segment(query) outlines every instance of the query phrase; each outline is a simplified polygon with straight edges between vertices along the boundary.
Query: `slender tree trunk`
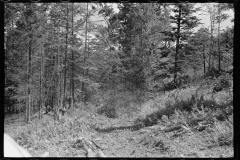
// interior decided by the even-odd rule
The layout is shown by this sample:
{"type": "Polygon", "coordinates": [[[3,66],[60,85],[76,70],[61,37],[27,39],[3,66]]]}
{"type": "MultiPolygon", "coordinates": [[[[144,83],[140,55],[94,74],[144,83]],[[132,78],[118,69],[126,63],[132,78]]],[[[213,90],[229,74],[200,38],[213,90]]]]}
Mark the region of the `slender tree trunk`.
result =
{"type": "Polygon", "coordinates": [[[41,119],[42,108],[43,104],[43,96],[41,95],[43,95],[42,91],[43,92],[42,90],[43,86],[43,64],[44,54],[44,50],[43,46],[42,37],[41,38],[41,59],[40,74],[40,98],[39,113],[39,119],[41,119]]]}
{"type": "Polygon", "coordinates": [[[60,100],[61,105],[63,108],[63,100],[62,87],[62,81],[63,67],[63,60],[62,56],[58,59],[60,60],[61,68],[59,78],[59,86],[60,100]]]}
{"type": "Polygon", "coordinates": [[[203,59],[204,71],[204,75],[206,71],[206,69],[205,56],[205,45],[203,45],[203,59]]]}
{"type": "MultiPolygon", "coordinates": [[[[51,110],[54,111],[54,74],[52,75],[53,77],[52,79],[53,80],[53,82],[51,83],[51,91],[50,92],[51,93],[51,110]]],[[[53,61],[54,62],[54,61],[53,61]]],[[[54,63],[53,64],[54,64],[54,63]]]]}
{"type": "MultiPolygon", "coordinates": [[[[86,52],[87,54],[86,59],[87,61],[88,60],[90,55],[89,48],[89,42],[88,44],[89,40],[87,35],[87,42],[86,40],[87,45],[86,52]]],[[[90,78],[88,77],[89,75],[88,76],[89,71],[88,64],[86,60],[86,64],[87,67],[85,75],[85,77],[86,77],[90,78]]]]}
{"type": "Polygon", "coordinates": [[[29,123],[30,119],[30,106],[31,102],[30,87],[30,68],[29,70],[30,66],[30,57],[29,59],[30,55],[30,51],[29,49],[28,58],[27,67],[28,79],[27,92],[28,96],[26,106],[26,123],[29,123]]]}
{"type": "Polygon", "coordinates": [[[179,12],[177,26],[177,33],[176,48],[175,60],[174,73],[174,82],[176,85],[177,72],[178,64],[177,66],[178,56],[179,47],[180,33],[180,27],[181,13],[181,6],[179,6],[179,12]]]}
{"type": "MultiPolygon", "coordinates": [[[[59,77],[58,79],[58,74],[56,71],[54,74],[54,97],[53,95],[54,99],[54,106],[56,115],[55,120],[59,120],[59,108],[58,101],[59,103],[58,96],[59,98],[58,91],[58,87],[57,89],[58,85],[58,83],[59,77]]],[[[58,60],[58,48],[59,48],[57,45],[57,53],[55,57],[54,55],[55,59],[55,66],[54,66],[58,71],[58,63],[59,65],[58,60]]]]}
{"type": "MultiPolygon", "coordinates": [[[[211,68],[211,51],[209,51],[209,55],[208,64],[208,70],[212,69],[211,68]]],[[[211,50],[211,49],[210,48],[210,50],[211,50]]]]}
{"type": "MultiPolygon", "coordinates": [[[[211,38],[210,43],[210,56],[211,54],[210,58],[210,60],[213,54],[213,38],[211,37],[213,37],[212,33],[213,35],[213,31],[212,20],[212,16],[210,12],[210,17],[211,27],[211,31],[210,40],[211,38]]],[[[211,60],[210,64],[213,62],[211,60]]],[[[212,66],[213,64],[211,66],[213,67],[215,66],[212,66]]]]}
{"type": "MultiPolygon", "coordinates": [[[[60,58],[60,54],[61,54],[59,50],[59,46],[58,45],[57,52],[57,63],[58,77],[58,83],[56,88],[60,90],[56,92],[59,94],[57,94],[58,100],[57,104],[58,102],[58,106],[59,108],[62,104],[61,101],[62,103],[61,98],[61,74],[62,74],[61,70],[62,68],[60,58]]],[[[57,32],[60,37],[60,31],[58,26],[58,31],[57,32]]]]}
{"type": "MultiPolygon", "coordinates": [[[[71,97],[71,107],[73,107],[73,104],[75,100],[74,99],[74,53],[72,49],[72,68],[71,83],[71,88],[72,86],[71,91],[72,89],[71,94],[72,92],[71,97]]],[[[73,29],[74,17],[74,3],[72,3],[72,35],[73,37],[74,27],[73,29]]]]}
{"type": "Polygon", "coordinates": [[[214,9],[210,14],[211,28],[211,44],[210,49],[212,57],[212,67],[215,68],[214,64],[215,56],[215,52],[214,47],[215,49],[214,45],[213,34],[215,24],[214,20],[215,16],[214,9]]]}
{"type": "Polygon", "coordinates": [[[211,67],[214,67],[212,63],[211,58],[214,59],[212,56],[213,56],[213,22],[212,11],[208,12],[210,13],[210,43],[209,58],[209,69],[210,71],[211,67]]]}
{"type": "MultiPolygon", "coordinates": [[[[86,64],[86,60],[87,54],[86,56],[87,52],[86,54],[87,50],[87,43],[88,29],[88,2],[87,4],[87,10],[85,22],[85,41],[84,56],[84,64],[83,75],[83,79],[85,78],[85,74],[86,74],[85,70],[86,64]]],[[[82,83],[82,94],[84,103],[86,103],[85,99],[86,100],[85,86],[85,84],[83,81],[82,83]]]]}
{"type": "Polygon", "coordinates": [[[26,122],[29,123],[30,121],[30,116],[31,100],[31,91],[30,87],[31,83],[31,51],[32,53],[31,48],[31,41],[30,39],[29,46],[28,61],[28,65],[27,69],[28,71],[27,70],[28,74],[28,88],[27,86],[28,90],[28,101],[26,111],[26,122]]]}
{"type": "Polygon", "coordinates": [[[220,45],[220,4],[218,4],[218,17],[219,15],[218,19],[219,17],[218,22],[218,61],[219,59],[218,66],[218,70],[221,71],[221,60],[220,45]]]}
{"type": "Polygon", "coordinates": [[[67,12],[66,27],[66,42],[65,53],[65,57],[64,66],[65,64],[64,69],[64,85],[63,100],[63,107],[66,108],[66,105],[65,107],[66,103],[66,82],[67,78],[66,80],[67,72],[67,65],[66,67],[67,63],[67,59],[68,45],[68,2],[67,4],[67,12]]]}
{"type": "MultiPolygon", "coordinates": [[[[56,86],[56,95],[57,103],[56,101],[58,110],[60,106],[60,93],[58,89],[59,85],[59,79],[60,81],[59,75],[60,77],[59,64],[59,44],[57,47],[57,53],[56,57],[57,55],[56,59],[57,65],[56,63],[57,73],[56,74],[57,80],[55,88],[56,86]]],[[[59,27],[57,27],[57,33],[59,36],[59,27]]]]}
{"type": "MultiPolygon", "coordinates": [[[[31,72],[31,64],[32,58],[31,60],[32,52],[32,29],[31,22],[27,22],[29,23],[29,34],[28,39],[29,37],[28,52],[28,62],[27,66],[28,80],[27,91],[28,97],[28,101],[26,109],[26,123],[29,123],[30,122],[31,110],[31,103],[32,105],[31,98],[32,98],[31,95],[31,81],[32,83],[31,75],[32,77],[31,72]]],[[[32,8],[31,4],[27,6],[27,10],[28,9],[31,11],[32,10],[31,6],[32,8]]]]}
{"type": "MultiPolygon", "coordinates": [[[[61,105],[63,108],[63,97],[64,99],[62,92],[63,89],[62,86],[63,88],[62,83],[63,69],[63,55],[64,54],[60,53],[61,57],[59,57],[60,66],[61,66],[59,77],[59,86],[60,100],[61,105]]],[[[63,34],[63,30],[61,33],[63,34]]]]}

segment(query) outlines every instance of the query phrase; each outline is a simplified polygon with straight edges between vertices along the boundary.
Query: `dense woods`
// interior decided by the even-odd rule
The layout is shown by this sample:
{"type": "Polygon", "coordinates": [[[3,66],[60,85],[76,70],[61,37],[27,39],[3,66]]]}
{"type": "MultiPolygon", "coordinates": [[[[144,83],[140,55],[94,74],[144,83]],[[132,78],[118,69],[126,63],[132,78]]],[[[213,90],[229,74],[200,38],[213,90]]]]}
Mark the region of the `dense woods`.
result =
{"type": "MultiPolygon", "coordinates": [[[[221,96],[231,98],[220,107],[225,114],[227,106],[232,106],[233,51],[234,25],[226,28],[221,27],[222,22],[230,18],[229,11],[234,11],[234,4],[226,3],[207,4],[184,3],[117,3],[117,10],[111,5],[104,3],[4,3],[4,40],[5,62],[5,84],[4,103],[5,119],[7,115],[24,114],[24,123],[29,124],[36,116],[41,120],[45,114],[53,114],[53,121],[59,121],[64,113],[71,109],[89,108],[94,105],[99,115],[105,114],[109,118],[116,118],[120,115],[117,108],[126,107],[133,103],[125,99],[129,93],[136,98],[134,102],[143,104],[152,98],[159,108],[161,103],[170,108],[160,112],[159,109],[150,112],[151,108],[140,109],[144,114],[141,120],[145,126],[151,126],[164,116],[173,114],[175,109],[184,110],[197,104],[206,104],[219,106],[215,100],[206,98],[197,94],[200,89],[196,89],[196,93],[184,92],[195,86],[207,86],[204,90],[210,90],[209,95],[213,96],[221,92],[221,96]],[[174,102],[182,107],[171,105],[171,100],[155,100],[161,93],[163,96],[170,95],[188,96],[190,100],[174,98],[174,102]],[[209,28],[205,28],[199,17],[200,12],[210,16],[209,28]],[[155,113],[161,116],[155,119],[155,113]]],[[[209,114],[205,110],[205,116],[209,114]]]]}

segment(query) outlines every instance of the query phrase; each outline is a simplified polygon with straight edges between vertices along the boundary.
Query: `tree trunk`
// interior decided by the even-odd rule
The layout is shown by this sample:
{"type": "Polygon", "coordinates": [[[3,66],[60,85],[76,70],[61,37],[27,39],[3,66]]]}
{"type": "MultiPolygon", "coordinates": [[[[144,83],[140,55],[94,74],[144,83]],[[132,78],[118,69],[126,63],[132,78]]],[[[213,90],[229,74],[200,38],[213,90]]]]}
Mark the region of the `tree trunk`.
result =
{"type": "Polygon", "coordinates": [[[31,101],[31,97],[30,84],[31,80],[30,79],[30,74],[31,62],[30,64],[31,58],[31,47],[29,47],[28,60],[28,65],[27,69],[28,75],[28,80],[27,91],[28,97],[26,111],[26,122],[29,123],[30,121],[30,113],[31,101]]]}
{"type": "MultiPolygon", "coordinates": [[[[31,101],[31,80],[32,82],[31,77],[31,64],[32,48],[32,29],[31,22],[29,22],[29,37],[28,35],[29,40],[28,53],[28,65],[27,69],[28,77],[28,83],[27,87],[28,93],[28,101],[26,109],[26,123],[29,123],[30,121],[30,116],[31,112],[30,114],[31,104],[32,104],[31,101]]],[[[31,11],[31,3],[30,6],[28,6],[31,11]]]]}
{"type": "MultiPolygon", "coordinates": [[[[59,93],[58,91],[59,95],[58,102],[58,106],[62,108],[63,106],[64,101],[63,103],[62,90],[62,81],[63,67],[63,56],[61,51],[59,51],[59,46],[58,48],[58,64],[60,68],[59,71],[59,82],[58,87],[59,85],[59,93]]],[[[60,33],[60,27],[58,27],[58,33],[63,34],[62,33],[62,32],[60,33]]]]}
{"type": "Polygon", "coordinates": [[[215,23],[214,22],[214,18],[212,21],[212,36],[211,34],[212,40],[212,56],[213,54],[212,59],[212,67],[215,68],[214,63],[214,62],[216,58],[216,52],[215,47],[215,43],[213,39],[213,34],[215,23]]]}
{"type": "MultiPolygon", "coordinates": [[[[64,98],[62,92],[63,88],[62,90],[62,82],[63,68],[63,56],[61,52],[60,56],[61,54],[61,57],[59,57],[59,60],[61,68],[59,76],[59,88],[60,100],[59,100],[62,107],[63,107],[63,102],[64,104],[63,100],[64,98]]],[[[63,32],[62,33],[63,35],[63,32]]]]}
{"type": "MultiPolygon", "coordinates": [[[[58,74],[56,71],[54,74],[54,94],[53,98],[54,102],[55,114],[56,112],[55,120],[59,120],[59,108],[58,101],[59,103],[58,96],[59,98],[58,94],[58,90],[57,85],[58,87],[58,83],[59,77],[58,79],[58,74]]],[[[54,56],[54,62],[55,66],[53,67],[57,68],[58,71],[58,63],[59,65],[58,60],[59,48],[57,45],[57,54],[58,55],[54,56]]]]}
{"type": "Polygon", "coordinates": [[[210,44],[209,59],[209,69],[211,69],[211,67],[214,67],[213,61],[214,59],[215,58],[211,56],[213,56],[213,15],[212,11],[208,12],[210,13],[210,31],[211,29],[210,34],[211,34],[210,37],[210,44]]]}
{"type": "MultiPolygon", "coordinates": [[[[85,22],[86,26],[85,24],[85,41],[84,56],[84,64],[83,75],[83,79],[84,79],[86,75],[84,74],[86,74],[85,70],[86,64],[86,60],[87,54],[86,56],[87,52],[86,54],[87,48],[87,40],[88,32],[87,34],[88,30],[88,2],[87,5],[87,10],[85,22]]],[[[85,85],[85,84],[86,83],[82,82],[82,94],[84,103],[86,103],[85,99],[86,100],[85,85]]]]}
{"type": "Polygon", "coordinates": [[[66,64],[67,62],[67,58],[68,44],[68,2],[67,4],[67,12],[66,27],[66,42],[65,53],[65,57],[64,66],[65,64],[64,69],[64,84],[63,99],[63,107],[66,108],[65,104],[66,106],[66,80],[67,68],[66,64]]]}
{"type": "Polygon", "coordinates": [[[221,60],[220,45],[220,3],[218,6],[218,17],[219,15],[218,19],[219,17],[218,22],[218,61],[219,59],[218,66],[218,70],[221,71],[221,60]]]}
{"type": "Polygon", "coordinates": [[[205,45],[203,45],[203,59],[204,71],[204,75],[206,71],[206,69],[205,56],[205,45]]]}
{"type": "Polygon", "coordinates": [[[39,113],[39,119],[41,119],[42,110],[43,102],[43,96],[41,95],[43,95],[42,91],[43,85],[43,64],[44,54],[44,50],[43,46],[42,37],[41,38],[41,59],[40,74],[40,98],[39,113]]]}
{"type": "MultiPolygon", "coordinates": [[[[73,104],[75,100],[74,99],[74,53],[72,49],[72,68],[71,83],[71,91],[72,89],[71,94],[72,92],[71,97],[72,97],[71,100],[71,107],[73,107],[73,104]]],[[[74,16],[73,18],[74,10],[74,3],[72,3],[72,35],[73,37],[73,33],[74,27],[73,29],[74,18],[73,20],[74,16]]]]}
{"type": "Polygon", "coordinates": [[[179,6],[179,13],[177,25],[177,33],[176,48],[175,61],[175,65],[174,69],[175,67],[174,72],[174,83],[176,84],[177,73],[177,69],[178,65],[177,67],[178,55],[179,47],[180,33],[180,27],[181,13],[181,6],[179,6]]]}
{"type": "Polygon", "coordinates": [[[208,64],[208,70],[210,70],[211,66],[211,51],[209,51],[209,55],[208,64]]]}

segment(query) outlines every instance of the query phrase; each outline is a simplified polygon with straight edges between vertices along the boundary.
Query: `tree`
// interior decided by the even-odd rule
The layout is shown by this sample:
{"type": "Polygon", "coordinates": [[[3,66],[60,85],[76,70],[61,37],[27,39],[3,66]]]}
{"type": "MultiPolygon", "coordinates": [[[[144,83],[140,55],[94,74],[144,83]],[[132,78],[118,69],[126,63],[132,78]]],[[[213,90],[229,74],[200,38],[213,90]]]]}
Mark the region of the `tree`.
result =
{"type": "MultiPolygon", "coordinates": [[[[67,48],[69,54],[69,49],[79,51],[79,49],[75,49],[81,45],[80,38],[76,38],[76,34],[72,33],[71,37],[75,42],[70,44],[72,48],[68,47],[66,48],[66,33],[69,38],[71,35],[64,30],[64,22],[66,25],[68,20],[66,14],[67,8],[65,4],[20,4],[18,5],[14,4],[6,4],[6,8],[8,9],[8,13],[4,13],[6,18],[5,23],[5,46],[6,56],[5,63],[7,72],[5,81],[8,83],[5,89],[12,100],[16,100],[14,106],[9,108],[11,109],[17,107],[22,108],[24,103],[26,104],[26,115],[28,123],[32,112],[39,109],[39,118],[41,118],[42,106],[46,105],[46,110],[57,108],[61,105],[58,99],[62,95],[62,82],[63,66],[67,69],[68,65],[63,65],[62,61],[64,57],[62,54],[67,48]],[[13,82],[13,83],[9,81],[10,78],[13,82]]],[[[71,27],[79,28],[82,27],[80,22],[76,25],[71,27]]],[[[78,10],[80,5],[76,5],[75,9],[78,10]]],[[[77,12],[73,16],[77,14],[81,14],[81,12],[77,12]]],[[[63,98],[60,98],[62,103],[63,98]]]]}
{"type": "Polygon", "coordinates": [[[150,58],[151,54],[156,51],[157,47],[163,40],[164,36],[161,32],[167,28],[169,24],[167,18],[168,13],[166,7],[160,4],[135,4],[125,3],[123,4],[119,4],[118,7],[120,11],[118,13],[110,15],[109,24],[110,28],[109,37],[115,42],[119,43],[119,50],[122,51],[119,55],[122,64],[121,69],[122,74],[123,72],[124,81],[128,82],[137,88],[146,85],[147,80],[151,72],[151,66],[149,69],[150,58]]]}
{"type": "Polygon", "coordinates": [[[7,68],[12,70],[8,71],[6,75],[7,79],[11,77],[15,84],[12,89],[15,91],[16,95],[11,97],[12,99],[17,100],[13,107],[15,108],[18,107],[18,110],[22,110],[23,105],[25,102],[26,110],[26,120],[28,124],[32,112],[35,108],[37,96],[40,90],[36,85],[40,83],[37,78],[39,72],[32,72],[39,69],[39,59],[37,58],[39,54],[39,49],[42,43],[41,40],[41,33],[44,27],[43,26],[44,21],[46,6],[44,5],[30,4],[26,3],[17,5],[15,4],[7,5],[5,6],[11,10],[15,10],[15,12],[8,12],[12,13],[12,17],[11,21],[6,21],[6,27],[12,27],[11,30],[6,29],[6,60],[7,68]]]}
{"type": "Polygon", "coordinates": [[[67,75],[67,61],[68,45],[68,27],[69,29],[68,23],[69,25],[68,18],[69,11],[68,6],[68,2],[66,5],[66,38],[65,51],[64,58],[65,56],[64,63],[64,84],[63,99],[63,107],[66,108],[66,91],[67,75]]]}
{"type": "Polygon", "coordinates": [[[202,65],[197,62],[201,61],[200,62],[202,61],[203,66],[203,72],[205,75],[206,71],[206,53],[204,52],[208,51],[209,45],[208,46],[210,38],[209,35],[211,34],[209,33],[207,28],[200,28],[197,32],[188,39],[188,48],[191,47],[193,52],[194,53],[190,53],[191,57],[189,57],[189,64],[192,66],[198,67],[198,68],[202,66],[202,65]],[[201,59],[199,53],[202,54],[201,59]]]}
{"type": "Polygon", "coordinates": [[[217,5],[217,13],[216,20],[218,24],[218,70],[221,71],[221,58],[220,43],[220,25],[222,21],[226,20],[229,16],[226,14],[222,12],[225,11],[228,9],[229,6],[227,5],[229,4],[219,3],[217,5]]]}
{"type": "Polygon", "coordinates": [[[21,59],[21,58],[17,52],[17,50],[20,46],[17,43],[16,37],[19,37],[20,33],[16,31],[16,27],[14,27],[15,22],[16,24],[16,17],[17,17],[15,13],[19,13],[21,9],[22,6],[15,5],[14,3],[6,3],[4,6],[5,10],[4,17],[4,41],[5,61],[5,102],[4,100],[5,113],[11,113],[13,110],[13,106],[14,106],[18,103],[17,99],[13,98],[13,97],[17,96],[17,89],[16,89],[20,82],[18,80],[14,75],[16,74],[16,69],[19,63],[18,63],[21,59]]]}
{"type": "MultiPolygon", "coordinates": [[[[72,50],[72,56],[71,58],[72,62],[71,77],[71,86],[70,84],[71,88],[70,86],[71,90],[71,106],[72,108],[75,101],[74,96],[74,50],[72,50]]],[[[72,3],[72,37],[74,36],[73,32],[74,34],[74,26],[73,28],[74,20],[74,3],[72,3]]]]}
{"type": "Polygon", "coordinates": [[[221,62],[222,60],[221,66],[221,71],[223,72],[227,72],[231,73],[233,68],[233,44],[234,46],[233,39],[234,31],[233,27],[231,28],[226,28],[220,35],[220,39],[221,53],[221,62]]]}
{"type": "Polygon", "coordinates": [[[179,64],[180,62],[179,51],[183,48],[184,44],[188,38],[192,33],[192,31],[191,30],[199,24],[199,19],[195,16],[193,16],[193,12],[194,13],[199,9],[194,9],[194,4],[174,4],[172,10],[174,14],[173,16],[170,16],[171,22],[177,25],[172,28],[172,33],[176,39],[176,50],[174,64],[174,82],[176,85],[177,73],[181,70],[179,64]]]}

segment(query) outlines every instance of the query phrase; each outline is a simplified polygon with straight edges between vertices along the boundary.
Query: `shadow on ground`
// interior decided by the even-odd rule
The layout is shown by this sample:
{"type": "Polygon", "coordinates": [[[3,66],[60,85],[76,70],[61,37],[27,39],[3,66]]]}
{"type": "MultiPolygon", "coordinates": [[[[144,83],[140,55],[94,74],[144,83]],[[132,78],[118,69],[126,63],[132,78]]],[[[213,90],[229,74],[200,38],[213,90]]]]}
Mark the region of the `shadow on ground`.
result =
{"type": "Polygon", "coordinates": [[[5,116],[4,119],[4,123],[7,125],[11,125],[12,124],[24,122],[24,119],[22,117],[14,115],[15,116],[5,116]]]}
{"type": "Polygon", "coordinates": [[[116,130],[123,130],[127,129],[133,131],[141,130],[139,129],[146,127],[142,124],[138,124],[130,126],[126,126],[112,127],[102,129],[97,127],[94,127],[94,129],[100,133],[109,133],[116,130]]]}

